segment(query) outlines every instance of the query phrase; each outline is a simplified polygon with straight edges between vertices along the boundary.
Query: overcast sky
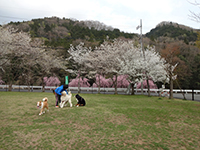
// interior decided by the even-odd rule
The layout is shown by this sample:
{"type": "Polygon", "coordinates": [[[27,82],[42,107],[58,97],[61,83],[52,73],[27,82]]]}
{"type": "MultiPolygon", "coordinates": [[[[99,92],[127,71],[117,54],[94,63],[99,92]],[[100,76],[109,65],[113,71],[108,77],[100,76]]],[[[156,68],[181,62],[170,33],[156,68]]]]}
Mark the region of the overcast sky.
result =
{"type": "Polygon", "coordinates": [[[189,2],[193,2],[196,0],[0,0],[0,25],[5,24],[11,21],[15,22],[20,21],[27,21],[32,19],[48,17],[56,16],[60,18],[73,18],[79,20],[90,20],[99,21],[109,26],[120,29],[120,31],[131,33],[140,33],[140,31],[135,29],[140,23],[140,19],[142,19],[143,28],[142,29],[143,34],[148,32],[152,29],[156,27],[156,25],[163,21],[170,21],[189,26],[196,29],[200,29],[200,23],[193,22],[189,17],[191,11],[198,13],[200,12],[200,8],[189,3],[189,2]]]}

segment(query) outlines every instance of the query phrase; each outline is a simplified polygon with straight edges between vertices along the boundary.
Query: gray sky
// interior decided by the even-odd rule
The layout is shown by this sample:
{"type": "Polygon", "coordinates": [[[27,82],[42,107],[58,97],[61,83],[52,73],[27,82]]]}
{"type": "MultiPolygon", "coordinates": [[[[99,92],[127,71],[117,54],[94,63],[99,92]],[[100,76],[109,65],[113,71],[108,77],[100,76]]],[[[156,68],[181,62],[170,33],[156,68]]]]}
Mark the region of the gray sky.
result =
{"type": "Polygon", "coordinates": [[[131,33],[140,33],[140,31],[135,29],[140,23],[140,19],[142,19],[143,27],[143,33],[147,33],[152,29],[156,27],[156,25],[163,21],[170,21],[189,26],[196,29],[200,29],[200,23],[193,22],[189,17],[191,11],[198,13],[200,12],[200,8],[189,3],[189,2],[193,2],[196,0],[0,0],[0,24],[5,24],[11,21],[15,22],[18,21],[27,21],[33,19],[39,18],[50,17],[55,16],[61,18],[73,18],[79,20],[90,20],[99,21],[109,26],[120,29],[120,31],[131,33]]]}

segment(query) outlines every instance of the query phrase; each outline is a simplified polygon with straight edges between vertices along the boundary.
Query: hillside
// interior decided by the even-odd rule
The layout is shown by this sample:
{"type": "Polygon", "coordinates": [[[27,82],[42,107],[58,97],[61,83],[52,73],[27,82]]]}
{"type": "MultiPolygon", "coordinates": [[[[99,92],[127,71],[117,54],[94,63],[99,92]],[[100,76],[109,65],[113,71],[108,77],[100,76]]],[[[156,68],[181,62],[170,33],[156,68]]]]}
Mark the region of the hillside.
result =
{"type": "Polygon", "coordinates": [[[186,43],[188,44],[188,43],[193,41],[193,42],[197,40],[197,30],[191,28],[183,25],[177,24],[179,23],[166,22],[162,22],[156,26],[157,27],[153,29],[145,35],[151,39],[157,39],[157,38],[162,36],[167,37],[174,38],[176,40],[182,40],[186,43]]]}
{"type": "Polygon", "coordinates": [[[11,22],[7,25],[10,25],[15,28],[19,29],[19,31],[29,32],[30,33],[32,37],[39,37],[45,39],[45,44],[48,46],[59,47],[61,46],[67,49],[69,48],[70,44],[74,44],[78,43],[75,41],[83,41],[89,46],[95,46],[102,42],[109,36],[110,39],[118,38],[119,37],[132,38],[137,34],[131,34],[122,32],[121,33],[119,29],[115,29],[110,26],[106,26],[106,25],[97,21],[80,21],[73,19],[64,19],[66,18],[61,19],[56,17],[50,17],[52,18],[34,19],[33,20],[26,22],[11,22]]]}
{"type": "MultiPolygon", "coordinates": [[[[18,29],[20,31],[29,32],[32,37],[37,37],[41,38],[45,40],[45,45],[53,47],[62,47],[68,49],[71,44],[75,45],[83,41],[86,46],[94,47],[99,45],[101,43],[108,37],[111,39],[122,37],[131,39],[139,35],[132,33],[126,33],[122,32],[118,29],[106,25],[98,21],[94,21],[90,20],[86,21],[79,21],[75,19],[67,19],[65,18],[61,19],[57,17],[52,17],[50,18],[32,19],[31,21],[23,22],[10,22],[8,25],[18,29]]],[[[154,29],[144,35],[149,38],[153,41],[160,37],[165,37],[172,38],[177,41],[184,41],[187,45],[191,42],[195,42],[197,39],[197,30],[191,28],[177,23],[169,22],[163,22],[159,23],[154,29]]]]}

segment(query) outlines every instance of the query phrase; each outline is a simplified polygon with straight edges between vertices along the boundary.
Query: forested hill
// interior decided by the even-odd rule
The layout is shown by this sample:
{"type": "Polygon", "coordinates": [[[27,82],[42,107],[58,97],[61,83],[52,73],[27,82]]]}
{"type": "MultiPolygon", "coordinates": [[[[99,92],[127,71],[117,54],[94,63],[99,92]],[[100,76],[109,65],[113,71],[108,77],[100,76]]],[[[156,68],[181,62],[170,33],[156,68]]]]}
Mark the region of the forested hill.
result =
{"type": "Polygon", "coordinates": [[[177,24],[179,23],[166,22],[162,22],[156,26],[157,27],[151,30],[151,31],[146,34],[146,36],[152,40],[157,39],[157,38],[162,36],[167,37],[174,38],[176,40],[182,40],[186,43],[188,44],[188,43],[193,41],[193,42],[197,40],[197,30],[183,25],[177,24]]]}
{"type": "Polygon", "coordinates": [[[66,18],[61,19],[56,17],[50,17],[52,18],[35,19],[25,22],[11,22],[7,25],[10,25],[15,28],[19,29],[19,31],[29,32],[30,33],[32,37],[40,37],[44,39],[45,39],[45,44],[49,46],[58,47],[62,46],[63,47],[67,49],[69,48],[70,44],[75,43],[79,43],[77,42],[83,41],[90,46],[95,46],[104,41],[107,37],[107,35],[110,39],[119,38],[117,37],[133,38],[136,34],[125,33],[120,31],[119,29],[115,29],[110,26],[106,26],[106,25],[97,21],[80,21],[73,19],[64,19],[66,18]]]}
{"type": "MultiPolygon", "coordinates": [[[[131,39],[138,36],[138,34],[121,32],[120,30],[104,24],[98,21],[79,21],[75,19],[67,19],[65,18],[61,19],[57,17],[49,17],[51,18],[33,19],[31,21],[21,22],[11,22],[8,24],[15,28],[16,28],[20,31],[29,32],[32,37],[37,37],[41,38],[45,40],[45,45],[53,47],[63,47],[67,50],[71,44],[75,45],[81,42],[84,42],[86,46],[92,47],[97,46],[101,43],[108,37],[111,39],[122,37],[131,39]]],[[[153,41],[160,37],[167,37],[172,38],[177,41],[181,40],[188,44],[197,40],[197,30],[191,28],[177,23],[167,22],[162,22],[144,36],[149,38],[153,41]]]]}

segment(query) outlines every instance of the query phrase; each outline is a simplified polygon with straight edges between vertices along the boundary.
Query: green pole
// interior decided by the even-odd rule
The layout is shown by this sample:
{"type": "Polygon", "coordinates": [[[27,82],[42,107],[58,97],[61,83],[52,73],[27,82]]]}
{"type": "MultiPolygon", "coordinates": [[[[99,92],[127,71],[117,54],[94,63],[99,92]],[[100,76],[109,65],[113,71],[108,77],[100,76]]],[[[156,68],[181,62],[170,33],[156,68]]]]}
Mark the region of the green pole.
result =
{"type": "Polygon", "coordinates": [[[65,83],[67,86],[69,82],[68,81],[68,76],[65,76],[65,83]]]}

